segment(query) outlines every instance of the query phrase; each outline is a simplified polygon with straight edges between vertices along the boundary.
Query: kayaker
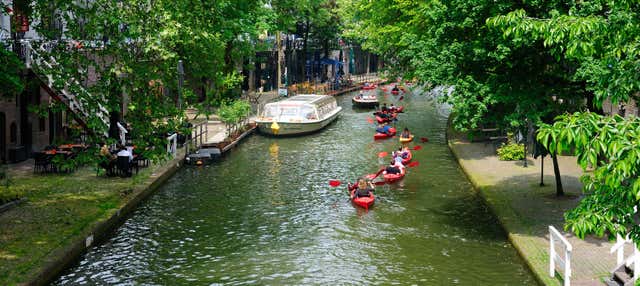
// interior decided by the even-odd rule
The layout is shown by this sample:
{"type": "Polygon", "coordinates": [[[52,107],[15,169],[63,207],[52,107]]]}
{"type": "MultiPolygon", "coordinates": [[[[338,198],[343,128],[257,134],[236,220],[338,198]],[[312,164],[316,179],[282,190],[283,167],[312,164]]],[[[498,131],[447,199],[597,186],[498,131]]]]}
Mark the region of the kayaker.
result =
{"type": "Polygon", "coordinates": [[[395,151],[393,154],[394,161],[396,166],[401,165],[402,165],[402,159],[403,161],[402,152],[401,150],[397,150],[399,151],[395,151]]]}
{"type": "Polygon", "coordinates": [[[388,134],[386,135],[391,135],[390,133],[390,129],[391,127],[387,124],[379,124],[378,129],[377,127],[376,132],[381,133],[388,134]]]}
{"type": "Polygon", "coordinates": [[[390,112],[395,112],[397,111],[397,107],[392,103],[391,104],[388,109],[389,109],[390,112]]]}
{"type": "Polygon", "coordinates": [[[358,182],[358,186],[356,191],[355,194],[356,197],[367,197],[371,196],[371,193],[374,189],[374,185],[370,182],[366,182],[368,181],[363,178],[361,178],[358,182]]]}
{"type": "Polygon", "coordinates": [[[387,104],[385,103],[384,102],[381,108],[381,111],[384,113],[386,113],[388,110],[387,104]]]}
{"type": "Polygon", "coordinates": [[[369,181],[363,178],[359,178],[356,184],[351,185],[351,183],[348,187],[349,191],[351,191],[355,190],[355,197],[368,197],[370,196],[374,189],[374,185],[369,181]]]}
{"type": "Polygon", "coordinates": [[[409,155],[409,148],[408,146],[406,147],[402,148],[402,152],[401,154],[403,155],[401,155],[403,159],[407,159],[409,155]]]}
{"type": "Polygon", "coordinates": [[[386,167],[385,172],[387,174],[400,174],[401,172],[400,167],[396,164],[395,160],[393,161],[391,161],[389,166],[386,167]]]}
{"type": "Polygon", "coordinates": [[[393,89],[392,87],[392,92],[399,92],[399,89],[397,85],[394,85],[393,89]]]}
{"type": "Polygon", "coordinates": [[[365,96],[363,96],[363,92],[361,89],[359,93],[356,97],[357,99],[361,99],[365,96]]]}
{"type": "Polygon", "coordinates": [[[401,138],[409,138],[411,137],[411,133],[409,132],[408,128],[405,127],[402,133],[401,134],[401,138]]]}

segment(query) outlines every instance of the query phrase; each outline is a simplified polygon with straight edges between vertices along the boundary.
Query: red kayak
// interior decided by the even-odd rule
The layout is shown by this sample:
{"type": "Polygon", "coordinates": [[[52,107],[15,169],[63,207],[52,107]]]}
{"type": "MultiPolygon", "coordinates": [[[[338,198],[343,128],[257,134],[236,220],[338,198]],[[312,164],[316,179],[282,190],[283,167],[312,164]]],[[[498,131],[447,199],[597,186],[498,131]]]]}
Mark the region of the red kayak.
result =
{"type": "Polygon", "coordinates": [[[397,117],[397,113],[393,113],[392,112],[391,117],[383,118],[378,115],[375,115],[376,119],[378,123],[384,123],[391,122],[397,117]]]}
{"type": "Polygon", "coordinates": [[[398,95],[400,93],[399,90],[393,90],[392,89],[391,94],[396,95],[398,95]]]}
{"type": "Polygon", "coordinates": [[[375,201],[375,197],[373,193],[374,192],[370,192],[370,196],[368,197],[357,197],[355,196],[356,188],[354,188],[351,192],[350,197],[353,203],[354,203],[359,206],[364,208],[367,209],[373,205],[375,201]]]}
{"type": "Polygon", "coordinates": [[[393,113],[403,113],[404,107],[405,106],[400,106],[392,109],[388,109],[393,113]]]}
{"type": "Polygon", "coordinates": [[[410,161],[411,163],[412,158],[412,154],[409,150],[408,152],[407,150],[408,154],[407,158],[403,158],[402,163],[402,164],[406,166],[410,161]]]}
{"type": "Polygon", "coordinates": [[[377,88],[377,85],[373,84],[374,85],[370,85],[362,86],[363,91],[364,90],[372,90],[377,88]]]}
{"type": "Polygon", "coordinates": [[[386,170],[383,174],[383,176],[386,182],[388,183],[392,183],[397,181],[403,178],[404,177],[406,172],[405,167],[401,167],[403,168],[400,168],[400,173],[398,174],[386,174],[386,170]]]}
{"type": "Polygon", "coordinates": [[[374,134],[374,139],[381,139],[390,138],[396,135],[396,129],[393,127],[392,126],[389,130],[389,134],[376,132],[375,136],[374,134]]]}

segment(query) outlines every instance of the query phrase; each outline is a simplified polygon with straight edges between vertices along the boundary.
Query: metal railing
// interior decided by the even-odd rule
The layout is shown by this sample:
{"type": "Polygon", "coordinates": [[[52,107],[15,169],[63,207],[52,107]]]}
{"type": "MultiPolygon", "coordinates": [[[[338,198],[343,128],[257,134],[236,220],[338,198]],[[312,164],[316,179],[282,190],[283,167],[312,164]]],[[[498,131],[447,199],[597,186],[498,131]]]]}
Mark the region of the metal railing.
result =
{"type": "Polygon", "coordinates": [[[619,235],[617,235],[617,239],[615,244],[610,248],[610,253],[616,252],[617,256],[617,262],[616,266],[613,271],[615,271],[624,265],[624,266],[629,267],[633,264],[633,277],[631,277],[634,283],[636,282],[639,276],[638,275],[640,272],[640,254],[638,249],[634,242],[629,237],[623,238],[619,235]],[[624,248],[627,243],[633,246],[633,253],[625,258],[624,253],[624,248]]]}
{"type": "Polygon", "coordinates": [[[549,271],[551,277],[555,277],[556,269],[556,264],[558,264],[563,273],[564,286],[570,286],[571,268],[571,260],[572,246],[556,228],[552,226],[549,226],[550,250],[549,256],[550,260],[549,271]],[[556,250],[556,242],[559,242],[564,249],[564,257],[560,256],[556,250]]]}
{"type": "Polygon", "coordinates": [[[175,158],[177,155],[177,133],[174,133],[166,138],[167,142],[167,153],[170,154],[171,154],[172,158],[175,158]]]}

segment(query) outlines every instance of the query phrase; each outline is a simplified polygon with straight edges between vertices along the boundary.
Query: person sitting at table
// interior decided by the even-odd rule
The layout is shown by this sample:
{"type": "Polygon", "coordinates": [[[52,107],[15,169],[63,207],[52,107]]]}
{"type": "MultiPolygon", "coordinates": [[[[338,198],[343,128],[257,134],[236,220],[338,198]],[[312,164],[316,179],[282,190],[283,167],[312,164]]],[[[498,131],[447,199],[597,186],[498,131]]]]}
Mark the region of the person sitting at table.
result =
{"type": "Polygon", "coordinates": [[[129,158],[130,163],[133,159],[133,155],[128,149],[121,145],[118,146],[119,151],[117,154],[118,157],[129,157],[129,158]]]}
{"type": "Polygon", "coordinates": [[[105,144],[107,143],[103,143],[102,148],[101,146],[100,151],[99,153],[101,157],[106,158],[110,160],[116,159],[115,158],[115,156],[111,153],[109,147],[105,144]]]}

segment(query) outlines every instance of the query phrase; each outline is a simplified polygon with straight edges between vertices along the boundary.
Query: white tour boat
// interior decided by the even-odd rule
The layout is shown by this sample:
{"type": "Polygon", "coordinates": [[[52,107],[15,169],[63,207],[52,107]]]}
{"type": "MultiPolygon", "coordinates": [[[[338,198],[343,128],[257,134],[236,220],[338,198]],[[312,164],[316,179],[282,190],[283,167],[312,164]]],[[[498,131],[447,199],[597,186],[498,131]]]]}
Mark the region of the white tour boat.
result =
{"type": "Polygon", "coordinates": [[[326,95],[321,95],[308,94],[304,95],[299,95],[280,101],[266,104],[263,111],[256,120],[257,126],[260,132],[272,135],[296,135],[310,133],[322,129],[338,117],[342,109],[337,103],[334,97],[326,95]]]}

